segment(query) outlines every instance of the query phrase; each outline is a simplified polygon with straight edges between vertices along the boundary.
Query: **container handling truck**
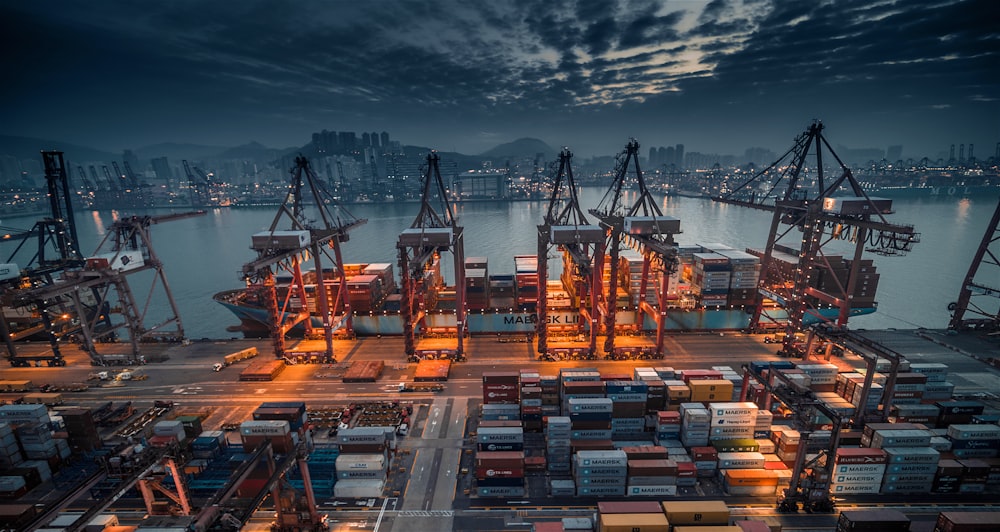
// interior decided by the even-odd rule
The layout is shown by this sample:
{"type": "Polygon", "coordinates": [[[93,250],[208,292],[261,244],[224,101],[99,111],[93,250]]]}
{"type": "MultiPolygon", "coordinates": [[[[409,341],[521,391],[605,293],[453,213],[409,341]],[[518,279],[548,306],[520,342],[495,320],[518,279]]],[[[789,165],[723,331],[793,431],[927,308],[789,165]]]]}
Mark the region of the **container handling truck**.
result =
{"type": "Polygon", "coordinates": [[[217,372],[221,371],[224,368],[237,362],[253,358],[258,355],[258,351],[256,347],[253,347],[244,349],[225,356],[222,362],[213,363],[213,370],[217,372]]]}
{"type": "Polygon", "coordinates": [[[398,384],[398,392],[440,392],[444,390],[444,386],[440,384],[413,384],[402,382],[398,384]]]}

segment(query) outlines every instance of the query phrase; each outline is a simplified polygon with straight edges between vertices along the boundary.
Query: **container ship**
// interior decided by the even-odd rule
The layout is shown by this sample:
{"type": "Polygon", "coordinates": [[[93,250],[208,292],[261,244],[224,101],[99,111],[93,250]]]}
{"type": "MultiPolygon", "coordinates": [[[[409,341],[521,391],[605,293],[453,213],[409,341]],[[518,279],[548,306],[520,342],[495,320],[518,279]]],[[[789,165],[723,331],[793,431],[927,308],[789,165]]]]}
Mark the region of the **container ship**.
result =
{"type": "MultiPolygon", "coordinates": [[[[667,331],[730,331],[747,329],[753,313],[764,251],[752,249],[741,251],[722,244],[698,244],[678,247],[679,266],[668,280],[667,331]]],[[[467,326],[471,335],[533,334],[537,326],[538,262],[534,255],[514,256],[514,273],[491,273],[486,257],[467,257],[465,263],[467,326]]],[[[360,264],[344,264],[347,298],[353,317],[353,334],[360,336],[403,335],[401,300],[391,263],[360,264]]],[[[655,331],[655,323],[647,318],[640,321],[640,301],[658,301],[655,287],[660,285],[659,274],[649,273],[646,294],[641,294],[643,258],[638,252],[627,249],[621,251],[619,289],[615,299],[617,328],[624,331],[655,331]]],[[[431,262],[424,275],[424,333],[455,328],[456,287],[445,285],[438,258],[431,262]]],[[[557,331],[562,323],[567,331],[578,330],[580,297],[568,272],[573,270],[567,262],[560,277],[547,281],[547,320],[550,331],[557,331]]],[[[238,330],[248,337],[266,337],[270,332],[268,313],[263,301],[247,289],[233,289],[216,293],[213,298],[240,319],[238,330]]],[[[852,317],[876,312],[875,293],[879,277],[872,262],[866,259],[853,299],[852,317]]],[[[314,328],[323,327],[315,302],[316,272],[304,272],[306,302],[295,296],[289,298],[289,311],[298,313],[305,307],[310,311],[314,328]]],[[[815,273],[811,285],[825,290],[837,283],[845,287],[851,260],[830,255],[834,270],[815,273]]],[[[778,287],[770,287],[771,299],[764,298],[761,325],[782,328],[787,318],[778,287]]],[[[797,251],[778,245],[772,254],[773,267],[789,277],[798,265],[797,251]]],[[[814,304],[804,319],[806,323],[837,318],[838,309],[814,304]]],[[[279,301],[285,299],[292,279],[290,275],[275,278],[279,301]]],[[[608,283],[610,268],[605,267],[605,287],[608,283]]],[[[341,314],[344,308],[336,308],[334,314],[341,314]]]]}

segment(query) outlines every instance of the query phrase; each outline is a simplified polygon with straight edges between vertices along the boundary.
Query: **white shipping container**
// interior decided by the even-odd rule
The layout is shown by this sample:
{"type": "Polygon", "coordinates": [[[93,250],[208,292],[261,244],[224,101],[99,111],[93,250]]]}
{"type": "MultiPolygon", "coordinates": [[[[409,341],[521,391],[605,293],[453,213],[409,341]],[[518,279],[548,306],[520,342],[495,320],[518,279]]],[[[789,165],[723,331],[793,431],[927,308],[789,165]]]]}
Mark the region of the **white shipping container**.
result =
{"type": "Polygon", "coordinates": [[[354,479],[338,480],[334,485],[334,498],[372,498],[381,497],[383,493],[384,480],[354,479]]]}
{"type": "Polygon", "coordinates": [[[523,428],[519,427],[480,427],[477,432],[477,442],[482,443],[523,443],[524,439],[523,432],[523,428]]]}
{"type": "Polygon", "coordinates": [[[240,424],[240,434],[246,436],[280,436],[290,433],[290,425],[288,421],[282,420],[261,420],[257,421],[245,421],[240,424]]]}
{"type": "Polygon", "coordinates": [[[936,464],[940,459],[940,453],[929,447],[888,447],[883,449],[887,455],[887,460],[889,464],[936,464]]]}
{"type": "Polygon", "coordinates": [[[1000,426],[995,425],[977,424],[954,424],[947,427],[947,436],[954,440],[1000,440],[1000,426]]]}
{"type": "Polygon", "coordinates": [[[575,463],[580,466],[626,466],[628,460],[625,452],[621,450],[613,450],[611,451],[578,451],[574,456],[575,463]]]}
{"type": "Polygon", "coordinates": [[[337,471],[356,470],[373,470],[384,471],[387,465],[385,454],[341,454],[336,458],[335,467],[337,471]]]}
{"type": "Polygon", "coordinates": [[[744,452],[740,453],[718,453],[718,464],[720,469],[762,469],[766,460],[762,453],[756,452],[744,452]]]}

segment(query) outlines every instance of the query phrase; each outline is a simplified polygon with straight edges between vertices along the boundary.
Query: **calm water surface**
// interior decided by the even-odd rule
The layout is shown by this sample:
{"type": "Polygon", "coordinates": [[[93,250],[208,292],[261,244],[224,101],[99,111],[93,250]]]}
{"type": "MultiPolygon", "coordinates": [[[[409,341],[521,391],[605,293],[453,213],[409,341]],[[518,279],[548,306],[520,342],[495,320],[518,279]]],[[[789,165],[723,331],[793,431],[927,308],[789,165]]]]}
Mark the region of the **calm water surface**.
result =
{"type": "MultiPolygon", "coordinates": [[[[879,312],[850,321],[854,328],[945,328],[949,319],[947,304],[956,299],[964,275],[996,205],[996,197],[955,200],[909,199],[894,201],[896,213],[889,218],[896,223],[915,225],[923,239],[907,257],[874,257],[881,278],[878,291],[879,312]]],[[[227,338],[233,336],[225,327],[239,323],[233,315],[212,300],[214,292],[242,286],[239,273],[242,265],[256,256],[250,249],[250,234],[267,229],[277,208],[217,209],[203,216],[155,225],[151,228],[154,249],[164,263],[166,276],[178,304],[188,338],[227,338]]],[[[482,203],[462,204],[458,209],[459,223],[465,227],[465,256],[488,256],[490,274],[513,272],[513,255],[536,253],[536,225],[544,218],[547,202],[517,202],[500,204],[482,203]]],[[[679,244],[722,243],[736,248],[765,247],[770,213],[684,197],[661,199],[663,213],[680,219],[683,233],[676,238],[679,244]]],[[[344,262],[392,263],[397,275],[395,242],[398,234],[412,223],[418,204],[363,205],[349,206],[351,212],[369,223],[352,232],[350,241],[343,245],[344,262]]],[[[118,212],[84,212],[77,215],[79,236],[84,253],[92,254],[118,212]]],[[[605,189],[583,189],[579,198],[585,210],[598,206],[605,189]]],[[[149,280],[136,277],[131,287],[138,294],[145,293],[149,280]]],[[[445,265],[446,277],[453,280],[450,264],[445,265]]],[[[162,315],[154,309],[149,316],[162,315]]],[[[17,219],[19,227],[29,225],[17,219]]]]}

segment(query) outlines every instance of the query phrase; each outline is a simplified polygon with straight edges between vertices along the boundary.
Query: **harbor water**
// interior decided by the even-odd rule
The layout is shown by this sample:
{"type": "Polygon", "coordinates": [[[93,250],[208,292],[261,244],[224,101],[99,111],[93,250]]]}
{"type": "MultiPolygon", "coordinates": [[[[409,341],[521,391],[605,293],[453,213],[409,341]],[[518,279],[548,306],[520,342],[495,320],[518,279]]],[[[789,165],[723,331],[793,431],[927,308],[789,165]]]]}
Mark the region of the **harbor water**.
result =
{"type": "MultiPolygon", "coordinates": [[[[959,199],[908,198],[894,200],[895,213],[888,218],[896,224],[914,224],[922,239],[906,257],[884,257],[866,253],[867,258],[873,258],[880,274],[877,313],[851,319],[852,328],[944,328],[949,321],[948,303],[956,300],[961,284],[996,205],[996,196],[959,199]]],[[[212,300],[214,292],[243,286],[240,273],[242,265],[256,257],[250,248],[251,234],[268,229],[278,207],[214,209],[203,216],[151,225],[152,242],[179,308],[186,336],[193,339],[238,337],[226,328],[239,322],[230,312],[212,300]]],[[[537,227],[546,213],[547,201],[495,203],[482,201],[457,205],[458,223],[464,227],[466,257],[488,257],[490,274],[513,273],[513,255],[535,255],[537,246],[537,227]]],[[[771,213],[687,197],[660,197],[663,214],[681,219],[682,234],[676,236],[678,244],[721,243],[740,249],[765,247],[771,213]]],[[[400,232],[411,225],[420,205],[416,204],[369,204],[348,205],[349,212],[369,222],[353,231],[342,249],[345,263],[391,263],[398,278],[396,239],[400,232]]],[[[83,254],[92,255],[116,217],[135,214],[163,214],[170,211],[160,209],[146,212],[89,211],[76,214],[77,226],[83,254]]],[[[605,189],[583,188],[579,200],[585,210],[598,206],[605,189]]],[[[142,294],[153,276],[135,275],[129,280],[134,292],[142,294]]],[[[30,227],[30,218],[3,220],[5,226],[30,227]]],[[[441,259],[446,279],[453,281],[450,254],[441,259]]],[[[161,309],[150,309],[147,319],[152,321],[167,313],[161,309]]],[[[797,248],[799,239],[789,233],[781,242],[797,248]]],[[[558,270],[553,270],[549,278],[557,278],[558,270]]],[[[11,249],[3,247],[5,259],[11,249]]],[[[560,260],[550,260],[557,269],[560,260]]],[[[286,221],[278,229],[289,229],[286,221]]]]}

